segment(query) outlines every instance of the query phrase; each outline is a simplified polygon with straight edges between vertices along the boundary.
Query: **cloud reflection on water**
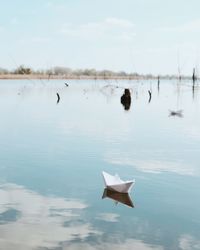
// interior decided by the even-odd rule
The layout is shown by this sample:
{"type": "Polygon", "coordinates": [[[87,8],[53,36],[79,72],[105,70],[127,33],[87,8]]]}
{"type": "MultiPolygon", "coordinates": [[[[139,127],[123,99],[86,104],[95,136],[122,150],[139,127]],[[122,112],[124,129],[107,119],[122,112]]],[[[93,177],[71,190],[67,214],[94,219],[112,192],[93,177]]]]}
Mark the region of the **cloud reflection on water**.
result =
{"type": "Polygon", "coordinates": [[[190,235],[186,234],[184,235],[182,235],[179,239],[179,248],[182,250],[196,250],[200,249],[200,240],[197,239],[190,235]]]}
{"type": "Polygon", "coordinates": [[[198,169],[197,169],[193,166],[188,165],[182,162],[176,162],[161,160],[136,160],[126,156],[121,155],[120,157],[116,156],[115,157],[109,156],[104,159],[109,163],[117,165],[125,165],[133,167],[137,170],[142,172],[160,174],[158,173],[169,172],[175,173],[181,175],[187,175],[194,176],[199,175],[198,169]]]}
{"type": "MultiPolygon", "coordinates": [[[[82,213],[88,206],[87,204],[79,200],[68,199],[53,197],[48,197],[29,190],[21,186],[14,184],[5,184],[0,186],[0,214],[2,218],[7,211],[15,211],[17,216],[14,217],[8,221],[4,220],[0,224],[0,249],[14,250],[15,249],[25,250],[44,249],[58,250],[75,249],[95,249],[99,250],[108,249],[114,249],[118,250],[133,249],[150,250],[154,249],[161,250],[164,248],[153,244],[149,244],[138,239],[135,239],[118,235],[110,237],[107,233],[99,229],[96,229],[95,222],[92,223],[85,221],[82,213]]],[[[120,214],[106,212],[97,214],[95,219],[104,222],[119,222],[120,214]]]]}
{"type": "MultiPolygon", "coordinates": [[[[126,240],[123,242],[119,240],[115,239],[115,242],[108,242],[110,243],[105,242],[100,244],[91,245],[87,243],[69,244],[68,243],[63,245],[62,250],[77,250],[81,249],[94,250],[114,249],[115,250],[128,250],[132,249],[143,250],[161,250],[165,249],[161,246],[150,245],[146,244],[139,240],[131,239],[126,240]]],[[[59,250],[61,250],[60,248],[59,250]]]]}
{"type": "Polygon", "coordinates": [[[112,213],[100,213],[97,217],[96,219],[102,220],[108,222],[118,222],[118,220],[120,216],[118,214],[112,213]]]}
{"type": "Polygon", "coordinates": [[[14,249],[27,250],[39,248],[50,248],[52,249],[58,247],[60,242],[65,241],[71,241],[77,239],[83,239],[95,234],[102,234],[95,230],[90,223],[84,223],[78,224],[73,222],[87,206],[84,202],[77,200],[68,200],[63,198],[47,197],[41,195],[35,192],[25,189],[24,187],[13,184],[0,185],[0,212],[2,214],[11,209],[20,212],[20,215],[12,221],[5,222],[0,225],[0,249],[5,249],[9,250],[14,249]],[[63,223],[70,220],[69,226],[65,227],[63,223]]]}

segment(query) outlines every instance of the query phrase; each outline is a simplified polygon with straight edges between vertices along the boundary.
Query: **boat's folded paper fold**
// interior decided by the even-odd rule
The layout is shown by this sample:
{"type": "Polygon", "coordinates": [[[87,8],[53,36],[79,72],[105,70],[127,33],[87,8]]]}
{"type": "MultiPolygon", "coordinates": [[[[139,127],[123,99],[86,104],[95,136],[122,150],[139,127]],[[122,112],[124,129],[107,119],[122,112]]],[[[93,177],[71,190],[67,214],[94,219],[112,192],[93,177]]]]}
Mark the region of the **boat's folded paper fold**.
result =
{"type": "Polygon", "coordinates": [[[110,190],[116,191],[122,193],[126,193],[130,192],[131,189],[135,182],[135,180],[125,181],[121,180],[119,176],[117,174],[113,176],[103,171],[102,173],[105,185],[106,188],[110,190]]]}

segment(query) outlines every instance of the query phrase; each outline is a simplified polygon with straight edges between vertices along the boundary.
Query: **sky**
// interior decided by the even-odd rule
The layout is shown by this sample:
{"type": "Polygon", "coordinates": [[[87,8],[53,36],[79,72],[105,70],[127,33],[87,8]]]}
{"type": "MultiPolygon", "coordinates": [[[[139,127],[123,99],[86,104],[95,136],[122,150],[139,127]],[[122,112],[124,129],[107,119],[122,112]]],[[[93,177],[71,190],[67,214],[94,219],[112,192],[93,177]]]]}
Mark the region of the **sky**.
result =
{"type": "Polygon", "coordinates": [[[194,0],[77,0],[0,0],[0,68],[14,69],[20,65],[24,65],[36,69],[44,69],[56,66],[69,67],[73,69],[82,68],[95,68],[99,70],[107,69],[117,71],[159,74],[192,74],[193,67],[199,68],[200,64],[200,0],[194,0]]]}

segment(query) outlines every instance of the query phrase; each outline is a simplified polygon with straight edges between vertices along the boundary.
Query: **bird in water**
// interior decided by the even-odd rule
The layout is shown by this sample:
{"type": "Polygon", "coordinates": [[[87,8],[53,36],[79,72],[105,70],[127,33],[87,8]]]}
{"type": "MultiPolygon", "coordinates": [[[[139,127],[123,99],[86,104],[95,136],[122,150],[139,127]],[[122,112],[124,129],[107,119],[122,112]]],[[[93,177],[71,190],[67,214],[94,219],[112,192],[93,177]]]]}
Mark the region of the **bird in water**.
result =
{"type": "Polygon", "coordinates": [[[170,114],[168,115],[171,116],[183,117],[183,110],[179,110],[175,111],[169,110],[170,114]]]}

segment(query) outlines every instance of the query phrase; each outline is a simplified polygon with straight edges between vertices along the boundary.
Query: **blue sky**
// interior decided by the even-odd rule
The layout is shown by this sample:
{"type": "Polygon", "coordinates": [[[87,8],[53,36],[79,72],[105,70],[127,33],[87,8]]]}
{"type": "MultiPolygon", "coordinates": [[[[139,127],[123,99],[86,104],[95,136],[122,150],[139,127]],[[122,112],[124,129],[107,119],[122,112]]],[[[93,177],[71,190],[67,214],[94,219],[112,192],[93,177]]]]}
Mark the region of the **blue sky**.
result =
{"type": "Polygon", "coordinates": [[[28,0],[0,0],[0,67],[12,69],[22,64],[38,69],[56,66],[64,66],[74,68],[84,68],[109,69],[118,71],[123,70],[130,72],[148,73],[159,74],[173,73],[177,74],[179,68],[182,74],[191,74],[193,66],[199,68],[200,62],[200,0],[194,0],[118,0],[28,0]]]}

